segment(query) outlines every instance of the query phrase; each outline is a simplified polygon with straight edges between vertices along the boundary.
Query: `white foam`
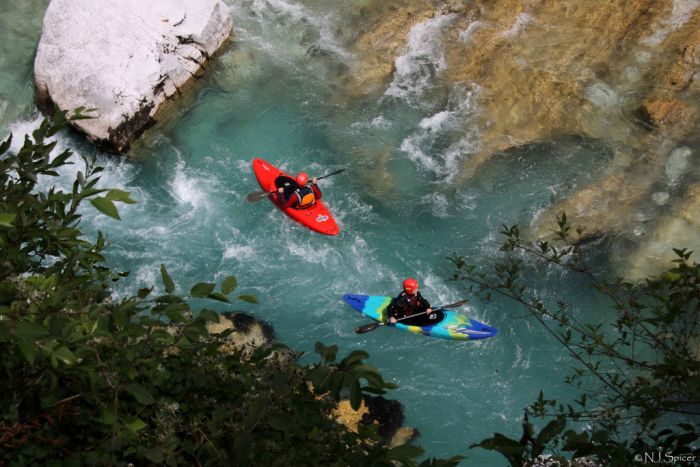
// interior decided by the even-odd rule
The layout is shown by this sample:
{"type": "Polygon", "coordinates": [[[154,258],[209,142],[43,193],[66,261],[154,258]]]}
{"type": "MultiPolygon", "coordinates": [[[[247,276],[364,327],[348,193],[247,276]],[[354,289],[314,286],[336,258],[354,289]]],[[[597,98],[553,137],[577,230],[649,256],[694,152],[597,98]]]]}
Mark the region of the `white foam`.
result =
{"type": "Polygon", "coordinates": [[[272,14],[281,17],[286,17],[294,21],[299,21],[306,17],[306,12],[304,7],[297,3],[293,3],[282,0],[254,0],[251,5],[252,9],[258,16],[263,17],[272,14]]]}
{"type": "Polygon", "coordinates": [[[250,2],[244,2],[233,5],[234,15],[238,20],[235,32],[240,43],[252,43],[254,48],[271,56],[276,63],[285,62],[294,66],[306,66],[317,62],[308,60],[308,52],[314,50],[322,50],[344,58],[352,57],[351,53],[344,49],[336,37],[335,33],[339,19],[335,14],[317,13],[300,2],[280,0],[254,0],[250,2]]]}
{"type": "Polygon", "coordinates": [[[437,113],[430,117],[424,118],[419,124],[420,128],[425,130],[434,131],[432,132],[438,131],[444,127],[447,123],[453,120],[454,113],[446,110],[437,113]]]}
{"type": "MultiPolygon", "coordinates": [[[[461,299],[455,292],[448,287],[443,276],[435,273],[431,270],[420,265],[415,265],[422,268],[422,272],[415,275],[420,285],[421,292],[429,301],[433,307],[439,306],[455,302],[461,299]]],[[[454,310],[463,314],[473,316],[473,311],[467,306],[454,310]]]]}
{"type": "Polygon", "coordinates": [[[620,102],[620,99],[618,95],[612,88],[602,81],[599,81],[587,87],[585,91],[586,98],[597,107],[604,109],[609,109],[618,106],[620,102]]]}
{"type": "Polygon", "coordinates": [[[433,173],[448,182],[457,174],[460,161],[479,150],[480,136],[474,121],[477,111],[476,97],[479,91],[479,86],[473,85],[456,85],[451,93],[447,109],[425,118],[419,123],[417,129],[406,137],[400,144],[400,150],[406,153],[411,161],[415,163],[420,169],[433,173]],[[444,149],[445,140],[454,141],[444,149]]]}
{"type": "Polygon", "coordinates": [[[448,214],[449,202],[444,194],[440,193],[429,193],[422,197],[421,203],[430,206],[431,210],[431,214],[439,218],[447,218],[448,214]]]}
{"type": "Polygon", "coordinates": [[[534,22],[534,17],[526,13],[522,13],[517,16],[515,21],[509,30],[505,31],[503,34],[504,37],[513,37],[519,34],[523,29],[529,25],[534,22]]]}
{"type": "Polygon", "coordinates": [[[255,257],[255,250],[252,246],[246,245],[231,244],[233,245],[228,245],[224,251],[222,258],[225,259],[229,259],[233,258],[239,261],[250,259],[255,257]]]}
{"type": "MultiPolygon", "coordinates": [[[[358,273],[353,275],[362,283],[383,283],[387,278],[392,279],[392,272],[387,268],[383,264],[376,256],[375,251],[362,237],[356,235],[349,247],[348,252],[348,258],[351,258],[350,266],[358,273]]],[[[348,287],[343,281],[339,282],[340,289],[348,287]]]]}
{"type": "Polygon", "coordinates": [[[467,43],[471,40],[473,33],[480,29],[486,28],[487,23],[482,21],[475,21],[471,22],[467,28],[459,33],[458,39],[462,42],[467,43]]]}
{"type": "Polygon", "coordinates": [[[433,76],[441,74],[447,66],[444,54],[444,46],[442,35],[445,28],[451,24],[457,15],[453,13],[434,17],[416,25],[409,32],[404,53],[395,59],[395,71],[393,80],[384,95],[402,98],[412,104],[419,104],[418,100],[424,91],[433,84],[433,76]]]}
{"type": "Polygon", "coordinates": [[[292,255],[308,263],[315,264],[320,264],[323,268],[328,269],[338,265],[342,262],[342,255],[335,249],[329,246],[324,247],[320,247],[313,241],[290,241],[285,244],[286,250],[292,255]]]}
{"type": "Polygon", "coordinates": [[[347,222],[355,225],[368,223],[372,224],[379,220],[379,216],[373,212],[374,208],[372,205],[362,201],[359,197],[357,193],[348,193],[340,199],[332,202],[332,209],[324,197],[324,202],[334,215],[339,224],[342,226],[346,219],[351,218],[353,222],[347,222]]]}
{"type": "MultiPolygon", "coordinates": [[[[8,126],[8,131],[1,134],[2,136],[1,140],[4,142],[11,132],[13,139],[9,150],[15,153],[19,151],[24,143],[24,139],[25,135],[29,135],[31,139],[31,133],[39,127],[44,118],[39,113],[35,113],[31,119],[27,120],[22,120],[14,122],[8,126]]],[[[56,140],[56,136],[46,139],[47,143],[56,140]]]]}
{"type": "Polygon", "coordinates": [[[673,150],[666,162],[665,167],[665,172],[669,185],[675,185],[688,168],[690,156],[692,155],[692,150],[687,147],[681,147],[673,150]]]}
{"type": "Polygon", "coordinates": [[[188,174],[185,169],[184,162],[179,161],[176,166],[175,177],[170,181],[171,194],[178,203],[182,205],[189,205],[196,209],[203,207],[208,207],[206,191],[202,187],[210,184],[209,182],[205,183],[201,180],[188,174]]]}
{"type": "Polygon", "coordinates": [[[144,265],[139,267],[135,275],[136,278],[134,282],[136,286],[141,287],[150,287],[160,283],[160,270],[159,266],[155,265],[144,265]]]}
{"type": "Polygon", "coordinates": [[[435,158],[431,157],[425,153],[421,147],[426,139],[424,135],[419,133],[414,133],[403,140],[400,146],[400,150],[408,154],[409,159],[424,169],[437,173],[441,172],[440,167],[435,158]]]}
{"type": "Polygon", "coordinates": [[[663,205],[667,204],[668,200],[669,200],[670,196],[668,192],[655,192],[652,196],[652,200],[658,205],[663,205]]]}
{"type": "Polygon", "coordinates": [[[472,193],[464,192],[459,192],[456,196],[456,201],[460,208],[465,209],[472,211],[477,208],[477,204],[478,196],[472,193]]]}
{"type": "Polygon", "coordinates": [[[377,116],[371,120],[370,125],[374,127],[385,128],[391,126],[391,122],[387,120],[381,115],[377,116]]]}
{"type": "Polygon", "coordinates": [[[360,130],[365,129],[379,128],[381,129],[388,128],[392,126],[392,122],[388,120],[382,115],[374,116],[371,120],[364,120],[355,122],[350,125],[351,128],[360,130]]]}

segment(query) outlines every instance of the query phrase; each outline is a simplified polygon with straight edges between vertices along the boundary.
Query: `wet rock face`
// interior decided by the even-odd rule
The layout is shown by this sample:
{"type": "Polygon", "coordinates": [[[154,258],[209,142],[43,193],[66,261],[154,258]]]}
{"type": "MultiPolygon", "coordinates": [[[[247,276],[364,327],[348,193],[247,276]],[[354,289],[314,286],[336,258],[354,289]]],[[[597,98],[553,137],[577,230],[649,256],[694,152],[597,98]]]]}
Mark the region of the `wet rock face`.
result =
{"type": "Polygon", "coordinates": [[[700,3],[696,0],[653,0],[597,2],[526,0],[490,0],[427,2],[415,0],[398,0],[381,12],[357,34],[353,49],[359,61],[350,67],[351,76],[343,78],[345,94],[358,97],[382,93],[389,96],[401,73],[402,60],[413,60],[418,65],[429,49],[425,44],[433,40],[438,44],[433,51],[440,54],[440,62],[433,63],[429,86],[448,95],[461,83],[473,83],[479,110],[465,125],[482,129],[460,156],[459,175],[454,179],[457,184],[468,184],[493,156],[509,148],[568,135],[579,135],[600,141],[615,155],[609,166],[601,168],[599,178],[542,211],[529,230],[533,237],[547,234],[556,215],[565,211],[572,224],[586,226],[590,238],[618,238],[621,245],[637,244],[641,256],[636,266],[619,272],[638,277],[659,272],[660,261],[645,261],[660,244],[655,239],[640,232],[686,231],[672,238],[692,238],[691,225],[671,221],[658,206],[662,196],[657,192],[662,184],[665,197],[681,196],[669,201],[669,205],[691,206],[699,195],[688,187],[700,180],[700,173],[671,183],[664,174],[664,166],[678,148],[695,140],[700,118],[700,3]],[[433,28],[415,44],[419,31],[433,28]],[[639,266],[647,264],[650,268],[641,274],[639,266]]]}
{"type": "Polygon", "coordinates": [[[689,189],[684,198],[670,209],[669,215],[663,217],[653,230],[648,234],[645,242],[625,260],[624,269],[627,277],[632,280],[643,280],[647,278],[653,273],[669,269],[672,260],[676,258],[671,247],[683,247],[690,251],[700,252],[700,238],[697,234],[700,230],[700,185],[695,185],[689,189]]]}
{"type": "Polygon", "coordinates": [[[118,153],[125,153],[133,141],[155,122],[157,113],[167,99],[174,98],[186,83],[203,72],[203,65],[231,34],[232,20],[229,7],[219,0],[200,0],[193,2],[182,0],[158,0],[143,2],[136,0],[52,0],[46,12],[34,66],[38,105],[45,109],[55,106],[69,112],[79,107],[94,108],[93,119],[75,121],[74,126],[99,145],[118,153]]]}

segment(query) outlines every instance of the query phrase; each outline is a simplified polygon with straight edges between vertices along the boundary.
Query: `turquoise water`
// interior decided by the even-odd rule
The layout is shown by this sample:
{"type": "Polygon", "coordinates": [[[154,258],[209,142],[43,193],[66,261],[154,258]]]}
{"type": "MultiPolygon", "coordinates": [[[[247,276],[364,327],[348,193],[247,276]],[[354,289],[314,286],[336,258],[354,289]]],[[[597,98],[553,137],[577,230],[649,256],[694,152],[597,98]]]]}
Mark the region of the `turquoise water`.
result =
{"type": "MultiPolygon", "coordinates": [[[[571,362],[556,343],[511,302],[475,303],[461,311],[500,330],[498,337],[480,342],[450,342],[381,329],[360,336],[353,329],[367,322],[340,300],[343,293],[396,294],[404,277],[416,276],[426,297],[436,306],[466,298],[464,286],[446,281],[453,269],[446,257],[456,252],[485,267],[497,259],[500,224],[528,223],[543,207],[595,177],[595,168],[612,156],[606,148],[575,137],[514,149],[494,159],[468,184],[455,180],[459,160],[476,151],[480,131],[475,123],[477,86],[466,83],[442,92],[422,88],[421,76],[408,76],[407,96],[382,95],[358,101],[343,95],[336,82],[353,56],[343,48],[343,11],[321,5],[256,1],[235,3],[236,35],[205,76],[193,86],[181,113],[150,131],[128,160],[98,155],[106,169],[102,185],[128,189],[139,204],[120,207],[121,223],[86,208],[84,229],[92,236],[98,228],[107,233],[110,263],[132,273],[115,292],[120,296],[160,282],[159,264],[164,263],[184,294],[194,282],[219,280],[231,274],[238,276],[240,292],[257,294],[261,305],[242,304],[235,306],[271,323],[279,339],[299,351],[312,352],[315,341],[338,344],[342,353],[363,347],[386,378],[400,386],[389,394],[405,404],[406,424],[420,430],[419,442],[431,456],[469,455],[465,465],[504,465],[501,457],[467,447],[498,431],[518,437],[523,408],[545,387],[549,398],[573,394],[562,382],[571,362]],[[320,182],[325,201],[343,229],[338,237],[323,237],[294,224],[265,200],[255,204],[245,203],[246,194],[259,189],[249,162],[259,156],[293,173],[302,169],[319,176],[344,167],[346,172],[320,182]]],[[[5,64],[0,75],[0,105],[5,105],[2,133],[28,131],[40,118],[32,107],[31,61],[45,2],[12,2],[2,17],[3,37],[0,59],[5,64]]],[[[539,295],[548,301],[566,297],[582,315],[595,316],[601,305],[581,283],[568,283],[554,270],[532,274],[539,295]]],[[[73,133],[62,134],[59,144],[87,154],[94,150],[73,133]]],[[[68,182],[79,166],[67,168],[59,184],[68,182]]]]}

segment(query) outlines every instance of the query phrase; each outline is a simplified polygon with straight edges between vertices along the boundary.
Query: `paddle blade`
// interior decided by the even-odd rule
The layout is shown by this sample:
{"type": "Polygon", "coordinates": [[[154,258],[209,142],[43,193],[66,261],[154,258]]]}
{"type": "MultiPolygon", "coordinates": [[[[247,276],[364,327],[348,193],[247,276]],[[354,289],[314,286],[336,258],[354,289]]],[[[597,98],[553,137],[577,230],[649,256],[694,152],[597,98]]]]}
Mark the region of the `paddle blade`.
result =
{"type": "Polygon", "coordinates": [[[260,191],[256,191],[258,192],[253,192],[248,194],[246,197],[246,201],[250,203],[255,203],[268,196],[269,194],[268,192],[260,191]]]}
{"type": "Polygon", "coordinates": [[[356,334],[363,334],[371,331],[383,325],[383,323],[371,323],[371,324],[360,326],[355,329],[356,334]]]}
{"type": "Polygon", "coordinates": [[[465,305],[469,303],[469,302],[470,301],[465,299],[455,303],[441,306],[438,308],[454,308],[465,305]]]}

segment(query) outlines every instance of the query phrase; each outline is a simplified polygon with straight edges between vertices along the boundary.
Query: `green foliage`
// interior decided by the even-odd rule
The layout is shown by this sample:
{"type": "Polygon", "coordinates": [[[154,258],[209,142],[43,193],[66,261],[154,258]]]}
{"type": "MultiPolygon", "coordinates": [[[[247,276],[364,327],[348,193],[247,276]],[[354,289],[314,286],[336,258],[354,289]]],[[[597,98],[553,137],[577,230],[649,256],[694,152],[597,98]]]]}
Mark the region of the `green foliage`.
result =
{"type": "MultiPolygon", "coordinates": [[[[331,419],[330,412],[340,398],[348,396],[356,408],[364,392],[381,393],[394,386],[384,381],[376,369],[366,364],[367,353],[356,349],[336,364],[337,347],[318,344],[321,362],[310,366],[299,365],[296,354],[280,343],[246,352],[231,348],[229,339],[236,329],[211,334],[207,324],[218,323],[221,316],[207,309],[194,310],[186,299],[175,294],[176,285],[163,264],[160,269],[164,293],[155,296],[153,287],[140,289],[136,295],[116,300],[108,288],[127,274],[109,270],[102,255],[106,242],[101,231],[93,243],[83,237],[79,227],[81,201],[88,200],[100,211],[118,220],[115,202],[134,203],[127,191],[96,189],[101,169],[86,157],[69,193],[52,188],[42,193],[36,184],[39,176],[57,176],[57,168],[73,162],[69,150],[50,158],[55,143],[46,140],[60,129],[66,117],[59,113],[54,121],[44,121],[17,153],[9,152],[10,138],[0,145],[0,351],[3,357],[0,366],[0,460],[8,465],[50,465],[67,463],[78,465],[345,465],[414,465],[421,449],[411,446],[389,449],[373,427],[363,427],[355,434],[331,419]]],[[[190,288],[191,298],[229,302],[238,285],[235,277],[227,277],[221,284],[199,283],[190,288]]],[[[425,461],[422,465],[455,465],[459,458],[425,461]]],[[[242,294],[235,299],[258,304],[255,296],[242,294]]]]}
{"type": "Polygon", "coordinates": [[[465,282],[471,292],[486,300],[498,295],[518,302],[559,342],[572,358],[575,365],[564,381],[580,390],[580,399],[566,403],[545,399],[542,392],[525,414],[522,437],[518,441],[498,433],[476,446],[500,452],[513,465],[530,465],[537,457],[546,453],[565,465],[570,458],[590,457],[605,465],[633,465],[635,455],[660,451],[674,455],[693,455],[700,459],[700,450],[696,447],[700,417],[700,373],[698,319],[700,300],[700,265],[690,261],[691,252],[674,248],[677,258],[668,271],[643,283],[631,283],[619,278],[609,280],[591,271],[583,245],[583,228],[572,229],[563,213],[557,220],[553,241],[524,241],[517,226],[503,227],[503,258],[494,265],[493,272],[482,272],[459,256],[450,257],[455,266],[454,280],[465,282]],[[560,268],[587,283],[593,291],[607,298],[610,307],[607,324],[582,322],[565,299],[546,304],[528,284],[534,268],[560,268]],[[543,419],[552,419],[536,434],[528,419],[528,413],[543,419]]]}

